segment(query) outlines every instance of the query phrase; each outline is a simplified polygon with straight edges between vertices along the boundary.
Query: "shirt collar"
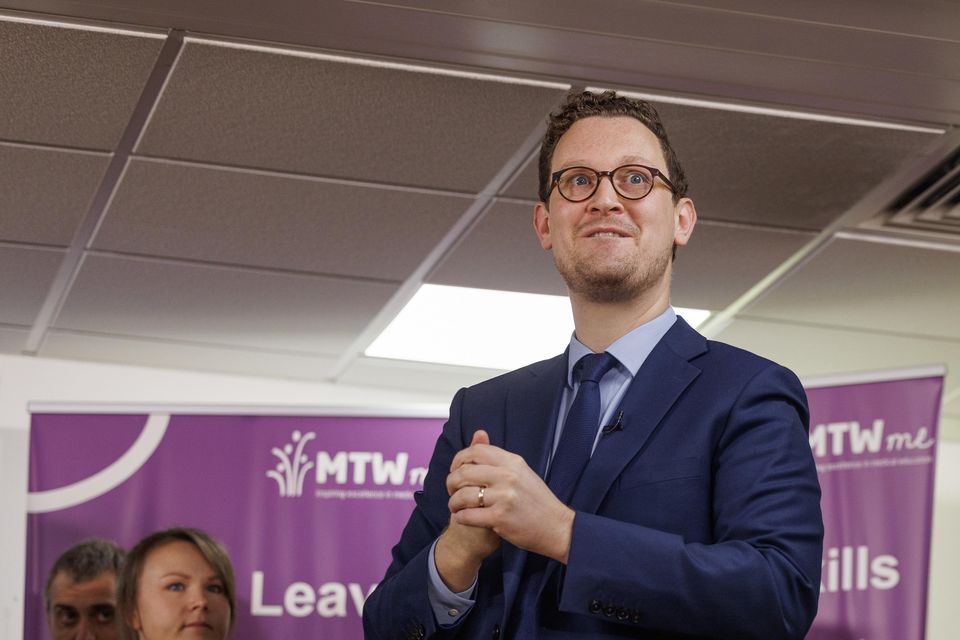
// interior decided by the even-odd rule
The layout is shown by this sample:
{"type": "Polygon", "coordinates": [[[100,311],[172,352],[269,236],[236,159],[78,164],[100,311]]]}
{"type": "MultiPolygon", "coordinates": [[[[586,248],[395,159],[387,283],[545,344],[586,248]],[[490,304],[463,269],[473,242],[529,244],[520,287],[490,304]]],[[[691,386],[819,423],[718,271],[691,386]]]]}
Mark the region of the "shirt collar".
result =
{"type": "MultiPolygon", "coordinates": [[[[662,314],[652,320],[635,328],[612,343],[606,350],[617,359],[619,369],[627,371],[632,379],[653,349],[674,323],[677,317],[676,313],[672,306],[668,306],[662,314]]],[[[573,366],[584,356],[593,352],[581,343],[574,334],[571,338],[568,350],[567,384],[572,390],[573,386],[573,366]]]]}

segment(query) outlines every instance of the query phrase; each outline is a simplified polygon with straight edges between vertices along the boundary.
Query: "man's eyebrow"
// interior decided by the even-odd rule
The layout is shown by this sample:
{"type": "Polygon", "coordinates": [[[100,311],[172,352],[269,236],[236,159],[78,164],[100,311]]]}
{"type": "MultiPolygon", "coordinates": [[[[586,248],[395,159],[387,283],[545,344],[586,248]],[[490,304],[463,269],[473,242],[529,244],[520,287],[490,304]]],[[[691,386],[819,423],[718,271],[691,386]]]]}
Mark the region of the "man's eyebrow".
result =
{"type": "Polygon", "coordinates": [[[104,602],[102,603],[96,603],[89,605],[88,610],[93,611],[100,611],[107,610],[114,611],[116,608],[116,604],[109,602],[104,602]]]}
{"type": "Polygon", "coordinates": [[[653,164],[652,160],[643,156],[639,155],[630,155],[628,156],[623,156],[621,159],[622,162],[629,164],[635,163],[642,164],[653,164]]]}
{"type": "MultiPolygon", "coordinates": [[[[636,164],[649,165],[653,166],[654,162],[645,156],[637,155],[626,155],[619,158],[617,166],[621,166],[629,164],[636,164]]],[[[596,168],[591,166],[586,160],[578,159],[573,159],[565,162],[558,166],[557,171],[572,167],[581,167],[596,168]]],[[[617,168],[612,166],[610,169],[617,168]]]]}

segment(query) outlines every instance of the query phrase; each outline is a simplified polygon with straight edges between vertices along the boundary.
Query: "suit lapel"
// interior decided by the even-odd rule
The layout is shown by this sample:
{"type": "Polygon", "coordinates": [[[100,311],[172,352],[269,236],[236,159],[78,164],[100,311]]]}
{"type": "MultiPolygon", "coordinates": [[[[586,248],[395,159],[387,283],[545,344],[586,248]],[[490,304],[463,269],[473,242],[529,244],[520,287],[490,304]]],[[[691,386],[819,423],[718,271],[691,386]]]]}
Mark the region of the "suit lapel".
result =
{"type": "Polygon", "coordinates": [[[507,391],[504,442],[504,448],[522,456],[533,470],[543,477],[552,441],[560,399],[567,372],[567,357],[566,353],[539,364],[530,369],[530,375],[511,386],[507,391]]]}
{"type": "Polygon", "coordinates": [[[679,317],[676,322],[644,362],[631,384],[618,409],[623,412],[623,429],[601,437],[596,449],[587,466],[571,501],[572,509],[595,513],[610,487],[625,467],[642,449],[663,418],[687,387],[700,374],[700,369],[690,364],[688,360],[706,351],[706,341],[679,317]]]}
{"type": "MultiPolygon", "coordinates": [[[[567,353],[530,368],[530,375],[509,387],[507,397],[504,436],[504,449],[523,456],[529,467],[543,478],[552,442],[559,404],[567,372],[567,353]]],[[[522,575],[526,552],[504,541],[502,550],[505,615],[510,612],[522,575]]]]}

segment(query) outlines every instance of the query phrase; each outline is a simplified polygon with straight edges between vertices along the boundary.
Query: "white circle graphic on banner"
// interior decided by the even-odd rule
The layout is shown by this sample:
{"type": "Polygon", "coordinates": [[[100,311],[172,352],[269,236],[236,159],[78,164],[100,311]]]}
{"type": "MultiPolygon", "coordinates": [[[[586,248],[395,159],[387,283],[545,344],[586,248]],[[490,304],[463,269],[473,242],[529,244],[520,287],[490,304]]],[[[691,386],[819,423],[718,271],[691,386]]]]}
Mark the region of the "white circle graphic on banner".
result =
{"type": "Polygon", "coordinates": [[[136,473],[150,457],[160,444],[168,426],[170,418],[170,414],[150,414],[142,431],[136,440],[126,452],[110,465],[89,477],[72,484],[55,489],[28,493],[27,500],[27,513],[42,513],[54,511],[78,505],[104,494],[116,487],[136,473]]]}

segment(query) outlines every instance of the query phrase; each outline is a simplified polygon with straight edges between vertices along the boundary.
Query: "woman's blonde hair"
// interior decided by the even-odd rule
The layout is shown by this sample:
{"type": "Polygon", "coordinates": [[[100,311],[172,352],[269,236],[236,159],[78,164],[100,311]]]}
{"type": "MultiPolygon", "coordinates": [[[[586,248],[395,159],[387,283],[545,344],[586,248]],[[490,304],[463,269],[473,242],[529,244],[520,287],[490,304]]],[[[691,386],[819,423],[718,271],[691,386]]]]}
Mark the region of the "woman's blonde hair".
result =
{"type": "Polygon", "coordinates": [[[199,529],[183,527],[176,527],[151,534],[140,541],[127,553],[117,584],[117,617],[119,628],[119,639],[124,640],[137,640],[138,635],[132,626],[133,615],[136,610],[140,577],[142,573],[146,557],[154,549],[169,542],[184,541],[194,545],[214,570],[223,583],[224,594],[230,606],[230,629],[233,628],[236,613],[236,596],[235,579],[232,564],[225,549],[218,541],[199,529]]]}

